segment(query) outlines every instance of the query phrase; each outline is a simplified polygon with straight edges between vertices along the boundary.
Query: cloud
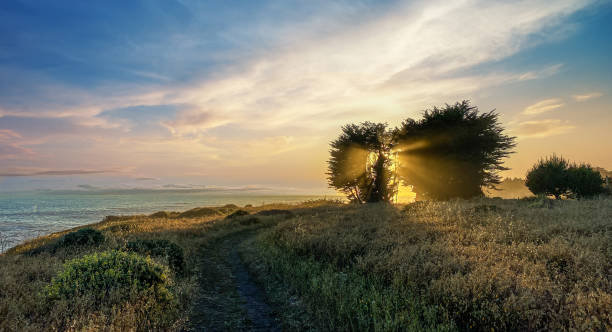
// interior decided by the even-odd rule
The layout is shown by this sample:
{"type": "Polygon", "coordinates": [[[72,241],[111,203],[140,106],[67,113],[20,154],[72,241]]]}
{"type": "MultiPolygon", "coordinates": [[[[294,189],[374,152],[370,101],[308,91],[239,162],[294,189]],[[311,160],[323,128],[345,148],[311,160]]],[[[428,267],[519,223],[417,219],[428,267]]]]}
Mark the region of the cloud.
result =
{"type": "Polygon", "coordinates": [[[559,99],[546,99],[531,105],[527,107],[523,110],[522,114],[529,115],[534,115],[543,113],[547,112],[563,107],[564,103],[559,99]]]}
{"type": "Polygon", "coordinates": [[[563,66],[563,64],[556,64],[544,68],[540,70],[536,71],[529,71],[520,75],[519,77],[519,81],[522,81],[543,78],[548,77],[558,73],[563,66]]]}
{"type": "MultiPolygon", "coordinates": [[[[317,2],[308,21],[299,19],[302,13],[287,6],[285,10],[294,12],[279,25],[274,18],[251,23],[231,31],[215,31],[237,48],[215,52],[216,61],[211,61],[206,48],[192,47],[173,49],[177,45],[201,45],[209,42],[208,36],[197,30],[159,29],[159,33],[172,30],[171,36],[155,34],[153,49],[168,53],[161,57],[149,56],[151,45],[137,39],[115,45],[113,55],[126,49],[138,56],[120,62],[141,78],[148,77],[153,81],[99,81],[94,84],[68,84],[46,71],[31,70],[25,73],[0,67],[0,78],[19,77],[22,82],[0,97],[0,130],[11,130],[22,138],[10,138],[3,146],[14,155],[21,153],[15,148],[44,150],[47,156],[37,165],[57,167],[58,160],[75,163],[65,168],[78,170],[93,167],[112,169],[114,165],[153,168],[157,171],[207,174],[212,169],[233,167],[250,170],[254,163],[269,163],[278,153],[292,153],[297,156],[306,145],[316,143],[324,151],[327,141],[319,138],[343,122],[369,120],[396,121],[430,105],[471,95],[480,90],[504,84],[547,77],[558,72],[562,65],[553,63],[536,70],[496,66],[500,61],[548,39],[548,33],[566,25],[569,17],[593,2],[584,0],[491,2],[487,1],[435,1],[393,3],[375,10],[365,2],[317,2]],[[127,64],[151,61],[147,69],[127,64]],[[180,67],[181,79],[171,76],[173,67],[180,67]],[[266,36],[275,35],[263,41],[252,36],[266,36]],[[166,38],[176,38],[176,43],[165,43],[166,38]],[[161,63],[167,70],[154,70],[161,63]],[[289,25],[297,17],[300,24],[289,25]],[[327,13],[329,6],[339,7],[327,13]],[[146,126],[146,132],[134,129],[146,126]],[[78,154],[78,160],[69,159],[78,154]]],[[[94,73],[116,67],[111,59],[109,63],[95,63],[94,73]]],[[[537,124],[524,122],[520,128],[527,132],[536,132],[537,124]]],[[[189,26],[202,24],[195,8],[189,26]]],[[[139,174],[156,174],[145,171],[139,174]]]]}
{"type": "Polygon", "coordinates": [[[150,177],[137,177],[139,178],[135,178],[134,180],[139,181],[156,181],[160,180],[158,178],[150,177]]]}
{"type": "Polygon", "coordinates": [[[592,93],[585,94],[579,95],[573,95],[572,98],[577,102],[581,102],[596,98],[600,97],[604,94],[598,92],[594,92],[592,93]]]}
{"type": "Polygon", "coordinates": [[[0,176],[7,177],[14,177],[37,176],[58,176],[75,175],[96,174],[116,172],[112,170],[94,170],[76,169],[71,170],[55,170],[33,171],[25,171],[3,172],[0,171],[0,176]]]}
{"type": "Polygon", "coordinates": [[[187,119],[201,113],[207,121],[201,126],[191,125],[179,115],[176,123],[167,125],[176,131],[178,126],[185,125],[190,133],[233,122],[253,127],[262,126],[275,127],[303,121],[317,123],[317,127],[332,125],[337,126],[338,121],[315,121],[313,115],[323,113],[329,117],[357,107],[376,108],[381,118],[395,117],[409,108],[420,109],[424,105],[458,95],[466,95],[483,88],[520,80],[534,79],[556,73],[562,65],[554,64],[542,70],[523,73],[490,72],[479,75],[466,75],[461,72],[477,65],[506,58],[533,44],[533,35],[555,28],[570,14],[587,5],[588,1],[565,1],[552,3],[543,1],[502,2],[498,3],[431,1],[414,5],[405,5],[383,14],[363,21],[359,26],[351,25],[324,35],[306,36],[293,42],[287,41],[287,48],[273,49],[263,57],[254,59],[233,71],[177,92],[175,101],[198,105],[197,109],[189,113],[187,119]],[[224,121],[211,121],[211,114],[222,117],[224,121]]]}
{"type": "Polygon", "coordinates": [[[568,123],[558,119],[548,119],[544,120],[539,120],[519,122],[511,131],[520,138],[531,138],[529,137],[538,138],[545,137],[567,133],[575,127],[569,124],[568,123]]]}
{"type": "Polygon", "coordinates": [[[34,156],[34,152],[26,147],[23,146],[22,141],[22,136],[14,131],[10,129],[0,129],[0,160],[16,159],[34,156]]]}
{"type": "Polygon", "coordinates": [[[230,122],[228,118],[211,111],[185,111],[178,115],[174,120],[166,121],[162,121],[161,124],[167,128],[173,135],[184,135],[196,133],[211,128],[217,127],[230,122]]]}

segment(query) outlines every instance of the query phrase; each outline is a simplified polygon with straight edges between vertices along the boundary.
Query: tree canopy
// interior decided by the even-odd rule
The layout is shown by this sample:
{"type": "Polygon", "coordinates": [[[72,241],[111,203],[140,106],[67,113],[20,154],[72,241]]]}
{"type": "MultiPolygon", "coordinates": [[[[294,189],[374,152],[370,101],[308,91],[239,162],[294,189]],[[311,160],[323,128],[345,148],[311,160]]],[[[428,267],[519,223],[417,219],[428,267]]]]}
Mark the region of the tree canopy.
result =
{"type": "Polygon", "coordinates": [[[396,189],[390,154],[392,147],[392,133],[387,130],[387,125],[383,123],[364,122],[360,124],[350,124],[343,127],[341,135],[335,140],[331,142],[331,156],[328,162],[328,180],[330,185],[345,194],[351,201],[360,203],[384,201],[390,201],[394,194],[396,189]]]}
{"type": "Polygon", "coordinates": [[[346,125],[337,139],[331,143],[331,157],[328,162],[329,185],[346,194],[351,201],[360,202],[390,201],[396,192],[399,180],[412,187],[419,196],[431,199],[447,199],[455,197],[465,198],[482,195],[482,186],[493,187],[501,181],[497,171],[506,170],[502,165],[502,159],[508,156],[515,145],[514,138],[504,134],[496,112],[478,113],[478,109],[467,101],[425,111],[421,120],[406,119],[399,128],[388,130],[386,124],[368,122],[346,125]]]}
{"type": "Polygon", "coordinates": [[[431,199],[467,198],[483,194],[482,187],[492,188],[501,181],[498,171],[508,169],[502,166],[503,159],[512,153],[515,138],[505,135],[503,127],[499,123],[498,114],[494,111],[479,113],[477,107],[470,105],[468,100],[440,108],[436,107],[430,110],[426,110],[420,120],[409,119],[405,120],[395,134],[396,148],[399,154],[399,175],[403,182],[412,186],[417,195],[431,199]]]}

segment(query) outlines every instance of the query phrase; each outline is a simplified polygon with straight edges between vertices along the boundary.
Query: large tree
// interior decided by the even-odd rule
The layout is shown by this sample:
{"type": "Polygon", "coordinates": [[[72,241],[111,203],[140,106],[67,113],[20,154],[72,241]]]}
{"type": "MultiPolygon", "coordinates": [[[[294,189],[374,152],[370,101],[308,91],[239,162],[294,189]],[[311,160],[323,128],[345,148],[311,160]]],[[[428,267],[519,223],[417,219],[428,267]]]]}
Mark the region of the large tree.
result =
{"type": "Polygon", "coordinates": [[[469,101],[463,101],[452,105],[426,110],[421,120],[407,119],[395,133],[396,149],[399,155],[399,175],[404,183],[412,186],[417,195],[422,198],[443,200],[453,198],[467,198],[483,194],[482,187],[492,188],[500,182],[499,171],[507,169],[502,166],[502,159],[508,156],[515,145],[515,138],[505,135],[502,127],[499,123],[498,114],[494,111],[479,113],[477,107],[470,105],[469,101]]]}
{"type": "Polygon", "coordinates": [[[351,201],[361,203],[369,202],[390,201],[395,193],[396,187],[392,166],[391,151],[393,146],[391,132],[387,130],[387,125],[383,123],[364,122],[360,124],[350,124],[343,127],[341,135],[331,143],[331,156],[328,162],[328,178],[330,186],[345,194],[351,201]]]}

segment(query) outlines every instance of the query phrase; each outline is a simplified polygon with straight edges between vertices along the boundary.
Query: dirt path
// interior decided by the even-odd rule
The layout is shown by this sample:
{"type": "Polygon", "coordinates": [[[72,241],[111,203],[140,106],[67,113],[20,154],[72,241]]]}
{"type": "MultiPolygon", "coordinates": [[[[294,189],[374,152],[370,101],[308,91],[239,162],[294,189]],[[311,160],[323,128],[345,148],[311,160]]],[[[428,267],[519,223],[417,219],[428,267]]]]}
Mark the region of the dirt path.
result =
{"type": "Polygon", "coordinates": [[[266,302],[264,293],[253,280],[240,258],[237,249],[240,244],[254,234],[252,233],[239,233],[230,235],[202,248],[201,252],[202,264],[200,270],[200,294],[191,314],[188,331],[226,331],[230,330],[245,331],[281,331],[272,314],[273,310],[266,302]]]}

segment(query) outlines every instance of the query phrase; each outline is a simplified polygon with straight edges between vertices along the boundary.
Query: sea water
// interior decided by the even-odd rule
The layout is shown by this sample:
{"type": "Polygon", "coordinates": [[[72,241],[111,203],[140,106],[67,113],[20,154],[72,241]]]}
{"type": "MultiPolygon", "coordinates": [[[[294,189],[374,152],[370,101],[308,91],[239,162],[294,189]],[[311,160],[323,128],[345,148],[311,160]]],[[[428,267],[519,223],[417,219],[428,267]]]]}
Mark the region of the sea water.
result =
{"type": "Polygon", "coordinates": [[[108,215],[119,215],[148,214],[158,211],[184,211],[192,208],[206,206],[218,206],[232,203],[241,206],[248,204],[257,205],[272,203],[295,203],[325,197],[317,195],[290,195],[190,192],[173,191],[169,192],[156,192],[152,191],[138,192],[42,192],[0,193],[0,252],[29,239],[78,226],[98,222],[108,215]]]}

